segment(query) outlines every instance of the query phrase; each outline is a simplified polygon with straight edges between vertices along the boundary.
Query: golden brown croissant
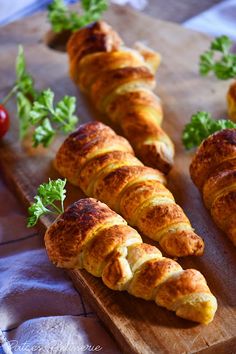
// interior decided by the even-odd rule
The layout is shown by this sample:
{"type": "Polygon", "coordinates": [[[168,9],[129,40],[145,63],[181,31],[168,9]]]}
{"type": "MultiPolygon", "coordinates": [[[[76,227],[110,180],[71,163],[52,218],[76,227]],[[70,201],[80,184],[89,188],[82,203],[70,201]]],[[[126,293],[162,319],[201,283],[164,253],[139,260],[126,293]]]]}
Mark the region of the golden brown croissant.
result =
{"type": "Polygon", "coordinates": [[[164,185],[165,177],[160,171],[145,166],[135,157],[131,147],[126,139],[115,134],[112,129],[99,122],[92,122],[83,125],[66,139],[57,153],[55,161],[55,168],[72,183],[80,187],[87,196],[94,197],[104,202],[126,219],[130,225],[137,227],[143,234],[159,242],[164,251],[170,255],[175,256],[202,255],[204,246],[203,240],[195,234],[188,219],[181,208],[175,203],[173,195],[164,185]]]}
{"type": "Polygon", "coordinates": [[[205,205],[209,209],[214,220],[221,229],[226,232],[229,237],[236,246],[236,129],[225,129],[212,135],[202,142],[196,153],[190,166],[190,172],[192,180],[202,193],[205,205]]]}
{"type": "Polygon", "coordinates": [[[234,81],[231,85],[228,91],[227,95],[228,113],[229,116],[232,121],[236,122],[236,81],[234,81]]]}
{"type": "Polygon", "coordinates": [[[98,22],[93,25],[82,29],[74,33],[69,40],[67,48],[70,62],[70,76],[80,88],[84,92],[90,97],[97,110],[107,115],[111,120],[120,126],[125,137],[129,140],[135,151],[140,158],[145,164],[167,173],[173,164],[174,148],[173,143],[164,131],[160,127],[163,115],[162,108],[159,98],[152,92],[155,86],[155,82],[154,73],[158,66],[160,61],[160,55],[140,44],[136,45],[136,49],[127,48],[122,45],[122,41],[116,33],[104,22],[98,22]]]}
{"type": "Polygon", "coordinates": [[[133,295],[148,300],[154,300],[157,304],[175,312],[179,316],[186,319],[206,324],[212,321],[217,307],[217,300],[210,291],[202,274],[194,269],[183,270],[181,266],[173,260],[163,257],[160,251],[154,246],[143,243],[141,238],[137,231],[127,225],[126,221],[104,204],[90,198],[80,200],[69,207],[48,229],[45,236],[45,243],[50,260],[59,267],[74,269],[85,269],[91,274],[97,277],[101,277],[106,286],[114,290],[126,290],[133,295]]]}

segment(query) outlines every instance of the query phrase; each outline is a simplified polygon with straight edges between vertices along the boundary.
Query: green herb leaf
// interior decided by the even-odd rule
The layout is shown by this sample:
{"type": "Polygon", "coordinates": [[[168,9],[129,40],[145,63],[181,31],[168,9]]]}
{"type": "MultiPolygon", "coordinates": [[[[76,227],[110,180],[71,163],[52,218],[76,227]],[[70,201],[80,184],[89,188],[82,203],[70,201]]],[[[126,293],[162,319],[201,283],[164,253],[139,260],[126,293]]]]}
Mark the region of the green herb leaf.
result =
{"type": "Polygon", "coordinates": [[[40,145],[41,143],[44,147],[48,147],[52,141],[56,133],[51,124],[49,119],[47,118],[45,118],[42,122],[35,130],[33,136],[33,147],[36,147],[40,145]]]}
{"type": "Polygon", "coordinates": [[[41,198],[39,196],[35,196],[35,198],[36,202],[31,205],[28,209],[28,212],[29,216],[27,221],[27,227],[33,227],[37,222],[40,217],[45,214],[51,211],[43,205],[41,198]]]}
{"type": "Polygon", "coordinates": [[[78,121],[78,119],[76,115],[74,115],[74,114],[76,107],[76,97],[66,96],[56,105],[55,113],[53,116],[53,121],[59,123],[60,129],[62,132],[67,133],[74,130],[75,127],[78,121]]]}
{"type": "Polygon", "coordinates": [[[54,99],[54,94],[49,88],[48,90],[42,91],[37,100],[33,104],[29,114],[31,125],[37,126],[33,138],[35,147],[41,144],[46,147],[51,143],[57,131],[62,131],[60,132],[67,133],[73,131],[78,121],[78,117],[74,114],[76,107],[76,97],[66,96],[61,100],[57,103],[55,109],[53,105],[54,99]],[[51,123],[54,123],[55,129],[53,128],[51,123]]]}
{"type": "Polygon", "coordinates": [[[66,190],[64,189],[66,184],[66,180],[56,179],[58,180],[50,180],[50,178],[48,183],[41,184],[38,189],[38,193],[44,205],[50,205],[56,201],[60,201],[61,203],[61,211],[63,211],[63,204],[64,200],[66,197],[66,190]]]}
{"type": "Polygon", "coordinates": [[[26,70],[26,66],[24,52],[22,45],[19,45],[18,50],[18,55],[16,59],[16,76],[18,80],[20,80],[24,74],[26,70]]]}
{"type": "Polygon", "coordinates": [[[40,124],[41,120],[47,117],[51,114],[54,114],[53,102],[54,98],[54,93],[49,89],[42,91],[38,97],[37,101],[34,101],[32,107],[30,114],[30,118],[31,122],[33,125],[38,124],[40,124]]]}
{"type": "Polygon", "coordinates": [[[223,35],[221,36],[216,38],[212,41],[211,45],[211,49],[217,51],[221,52],[227,55],[229,52],[230,48],[231,48],[233,43],[230,39],[230,38],[225,35],[223,35]]]}
{"type": "MultiPolygon", "coordinates": [[[[75,127],[78,120],[77,116],[75,115],[76,103],[75,97],[66,96],[56,104],[55,110],[54,107],[54,92],[50,89],[44,90],[40,92],[36,91],[34,87],[34,81],[31,75],[26,70],[26,64],[23,47],[19,45],[19,49],[16,61],[16,83],[3,101],[7,102],[13,94],[16,94],[17,108],[20,130],[20,139],[23,139],[30,128],[34,129],[33,138],[33,146],[36,147],[41,144],[47,148],[52,141],[57,131],[65,133],[71,132],[75,127]]],[[[60,0],[55,2],[59,4],[60,0]]]]}
{"type": "Polygon", "coordinates": [[[20,45],[18,50],[18,54],[16,60],[16,85],[18,89],[18,91],[22,92],[22,94],[27,95],[30,97],[34,98],[37,96],[37,92],[34,88],[34,81],[32,77],[26,70],[26,64],[23,47],[20,45]]]}
{"type": "Polygon", "coordinates": [[[30,119],[31,102],[30,101],[23,93],[19,91],[17,94],[16,98],[17,102],[17,112],[19,119],[19,125],[20,135],[20,139],[23,139],[25,136],[31,124],[30,119]]]}
{"type": "Polygon", "coordinates": [[[200,56],[199,68],[200,74],[204,76],[211,72],[218,78],[222,80],[225,80],[236,77],[236,55],[230,52],[232,46],[232,42],[227,36],[223,35],[223,36],[217,38],[211,43],[210,50],[207,51],[200,56]],[[219,58],[219,53],[221,55],[219,58]]]}
{"type": "Polygon", "coordinates": [[[50,178],[48,183],[44,183],[40,185],[37,191],[37,195],[34,197],[35,201],[28,209],[29,216],[27,221],[27,226],[30,227],[34,226],[42,215],[49,213],[59,214],[63,212],[64,208],[63,203],[66,196],[66,189],[65,191],[66,180],[60,180],[62,179],[54,180],[50,180],[50,178]]]}
{"type": "Polygon", "coordinates": [[[102,13],[107,10],[108,6],[108,0],[82,0],[81,5],[83,10],[83,14],[79,16],[78,12],[70,11],[69,10],[62,0],[54,0],[48,7],[48,19],[52,26],[53,32],[60,32],[66,30],[74,31],[92,22],[96,21],[100,18],[102,13]]]}
{"type": "Polygon", "coordinates": [[[185,127],[182,136],[182,140],[183,144],[187,150],[199,146],[202,141],[215,132],[221,130],[229,128],[236,128],[236,124],[229,120],[213,120],[209,113],[205,112],[198,112],[191,117],[191,121],[185,127]]]}

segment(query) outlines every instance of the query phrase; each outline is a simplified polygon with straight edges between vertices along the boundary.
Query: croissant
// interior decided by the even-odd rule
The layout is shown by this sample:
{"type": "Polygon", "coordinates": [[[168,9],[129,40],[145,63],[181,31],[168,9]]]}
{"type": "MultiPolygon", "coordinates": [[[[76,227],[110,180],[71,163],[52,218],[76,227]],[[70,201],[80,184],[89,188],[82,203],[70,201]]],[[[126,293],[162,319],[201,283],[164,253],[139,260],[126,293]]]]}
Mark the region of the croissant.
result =
{"type": "Polygon", "coordinates": [[[173,143],[160,126],[163,116],[162,107],[159,99],[152,91],[155,86],[155,79],[154,74],[160,62],[160,56],[150,49],[140,44],[136,45],[136,49],[132,49],[125,47],[117,33],[113,31],[111,27],[104,22],[98,22],[93,25],[82,29],[74,33],[71,37],[68,43],[67,50],[69,55],[70,69],[70,76],[80,88],[82,92],[86,93],[90,98],[96,109],[107,116],[114,123],[120,126],[125,137],[129,140],[137,155],[146,165],[157,168],[167,174],[173,164],[174,150],[173,143]]]}
{"type": "Polygon", "coordinates": [[[137,231],[127,225],[126,221],[104,204],[92,198],[86,198],[76,202],[67,209],[48,229],[45,235],[45,243],[48,255],[51,261],[59,267],[74,269],[84,269],[94,276],[101,277],[105,285],[111,289],[120,291],[126,290],[133,295],[148,300],[154,300],[159,305],[173,311],[180,317],[194,321],[207,324],[212,321],[217,307],[217,300],[210,291],[202,274],[194,269],[183,270],[181,266],[173,260],[163,257],[160,251],[154,246],[143,243],[141,238],[137,231]]]}
{"type": "Polygon", "coordinates": [[[203,194],[203,199],[206,206],[210,211],[215,223],[227,234],[236,247],[236,129],[225,129],[214,134],[209,137],[201,144],[196,153],[190,166],[190,172],[192,180],[198,188],[203,194]]]}
{"type": "Polygon", "coordinates": [[[231,120],[236,122],[236,81],[234,81],[231,85],[228,91],[227,95],[228,113],[229,116],[231,120]]]}
{"type": "Polygon", "coordinates": [[[134,155],[132,148],[126,139],[118,135],[110,128],[99,122],[91,122],[81,126],[65,140],[57,153],[54,164],[59,173],[75,185],[80,187],[87,196],[96,198],[104,202],[126,219],[130,225],[137,227],[143,234],[159,242],[163,250],[168,254],[174,256],[202,255],[204,247],[203,240],[195,234],[188,219],[181,208],[176,204],[173,196],[164,185],[165,177],[160,171],[144,166],[134,155]]]}

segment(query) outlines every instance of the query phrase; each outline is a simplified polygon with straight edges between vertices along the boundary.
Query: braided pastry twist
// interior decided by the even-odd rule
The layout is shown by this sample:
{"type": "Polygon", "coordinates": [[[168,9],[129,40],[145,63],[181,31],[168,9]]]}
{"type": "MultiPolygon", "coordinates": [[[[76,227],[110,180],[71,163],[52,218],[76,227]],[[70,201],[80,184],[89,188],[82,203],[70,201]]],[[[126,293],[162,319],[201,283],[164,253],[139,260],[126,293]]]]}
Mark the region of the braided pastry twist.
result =
{"type": "Polygon", "coordinates": [[[130,225],[137,227],[143,234],[159,242],[164,251],[168,254],[174,256],[202,255],[204,246],[203,240],[195,234],[188,219],[181,208],[175,203],[173,195],[164,185],[165,177],[160,171],[145,166],[135,157],[131,147],[126,139],[115,134],[112,129],[99,122],[93,122],[83,125],[66,139],[57,153],[55,161],[55,168],[72,183],[80,187],[86,195],[99,199],[107,204],[126,219],[130,225]]]}
{"type": "Polygon", "coordinates": [[[70,62],[70,76],[80,88],[82,92],[88,94],[97,110],[108,116],[110,120],[120,126],[124,135],[130,142],[136,153],[145,164],[167,173],[173,164],[174,148],[173,143],[160,126],[163,116],[162,107],[159,99],[152,91],[155,86],[155,79],[154,74],[160,62],[160,55],[140,44],[134,50],[123,46],[121,38],[104,22],[98,22],[93,25],[82,29],[74,33],[69,40],[67,48],[70,62]]]}
{"type": "Polygon", "coordinates": [[[203,199],[206,206],[210,211],[215,223],[227,234],[236,247],[236,129],[225,129],[214,134],[209,137],[201,144],[196,153],[190,166],[190,172],[192,180],[198,188],[203,194],[203,199]]]}
{"type": "Polygon", "coordinates": [[[179,264],[173,260],[163,257],[161,253],[156,247],[143,243],[141,238],[137,231],[130,227],[123,218],[110,209],[106,205],[91,198],[86,198],[78,201],[68,208],[48,229],[45,235],[45,243],[50,260],[59,267],[74,269],[85,269],[91,274],[97,277],[101,277],[106,286],[114,290],[126,290],[133,295],[148,300],[154,300],[157,304],[175,312],[179,317],[202,323],[208,323],[212,321],[217,307],[217,301],[210,291],[202,274],[198,271],[193,269],[183,270],[179,264]]]}

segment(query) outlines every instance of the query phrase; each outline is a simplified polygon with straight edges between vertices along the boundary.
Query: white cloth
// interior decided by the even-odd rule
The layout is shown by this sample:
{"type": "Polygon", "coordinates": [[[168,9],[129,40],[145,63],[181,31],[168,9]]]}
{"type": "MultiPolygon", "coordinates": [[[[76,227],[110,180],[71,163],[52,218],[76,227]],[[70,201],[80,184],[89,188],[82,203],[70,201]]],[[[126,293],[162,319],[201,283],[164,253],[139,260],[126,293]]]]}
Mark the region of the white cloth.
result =
{"type": "Polygon", "coordinates": [[[48,259],[44,246],[42,237],[37,234],[36,230],[26,228],[26,212],[0,180],[0,304],[0,328],[10,342],[13,353],[23,354],[30,353],[58,353],[84,353],[99,352],[108,354],[120,353],[112,337],[106,331],[95,315],[79,293],[74,288],[66,272],[53,266],[48,259]]]}
{"type": "Polygon", "coordinates": [[[135,9],[139,10],[143,10],[147,5],[148,4],[148,0],[111,0],[112,2],[117,4],[120,5],[124,5],[128,4],[135,8],[135,9]]]}
{"type": "Polygon", "coordinates": [[[236,0],[227,0],[214,6],[208,10],[184,22],[184,26],[198,31],[207,33],[215,37],[224,34],[230,37],[231,39],[236,40],[236,0]]]}

